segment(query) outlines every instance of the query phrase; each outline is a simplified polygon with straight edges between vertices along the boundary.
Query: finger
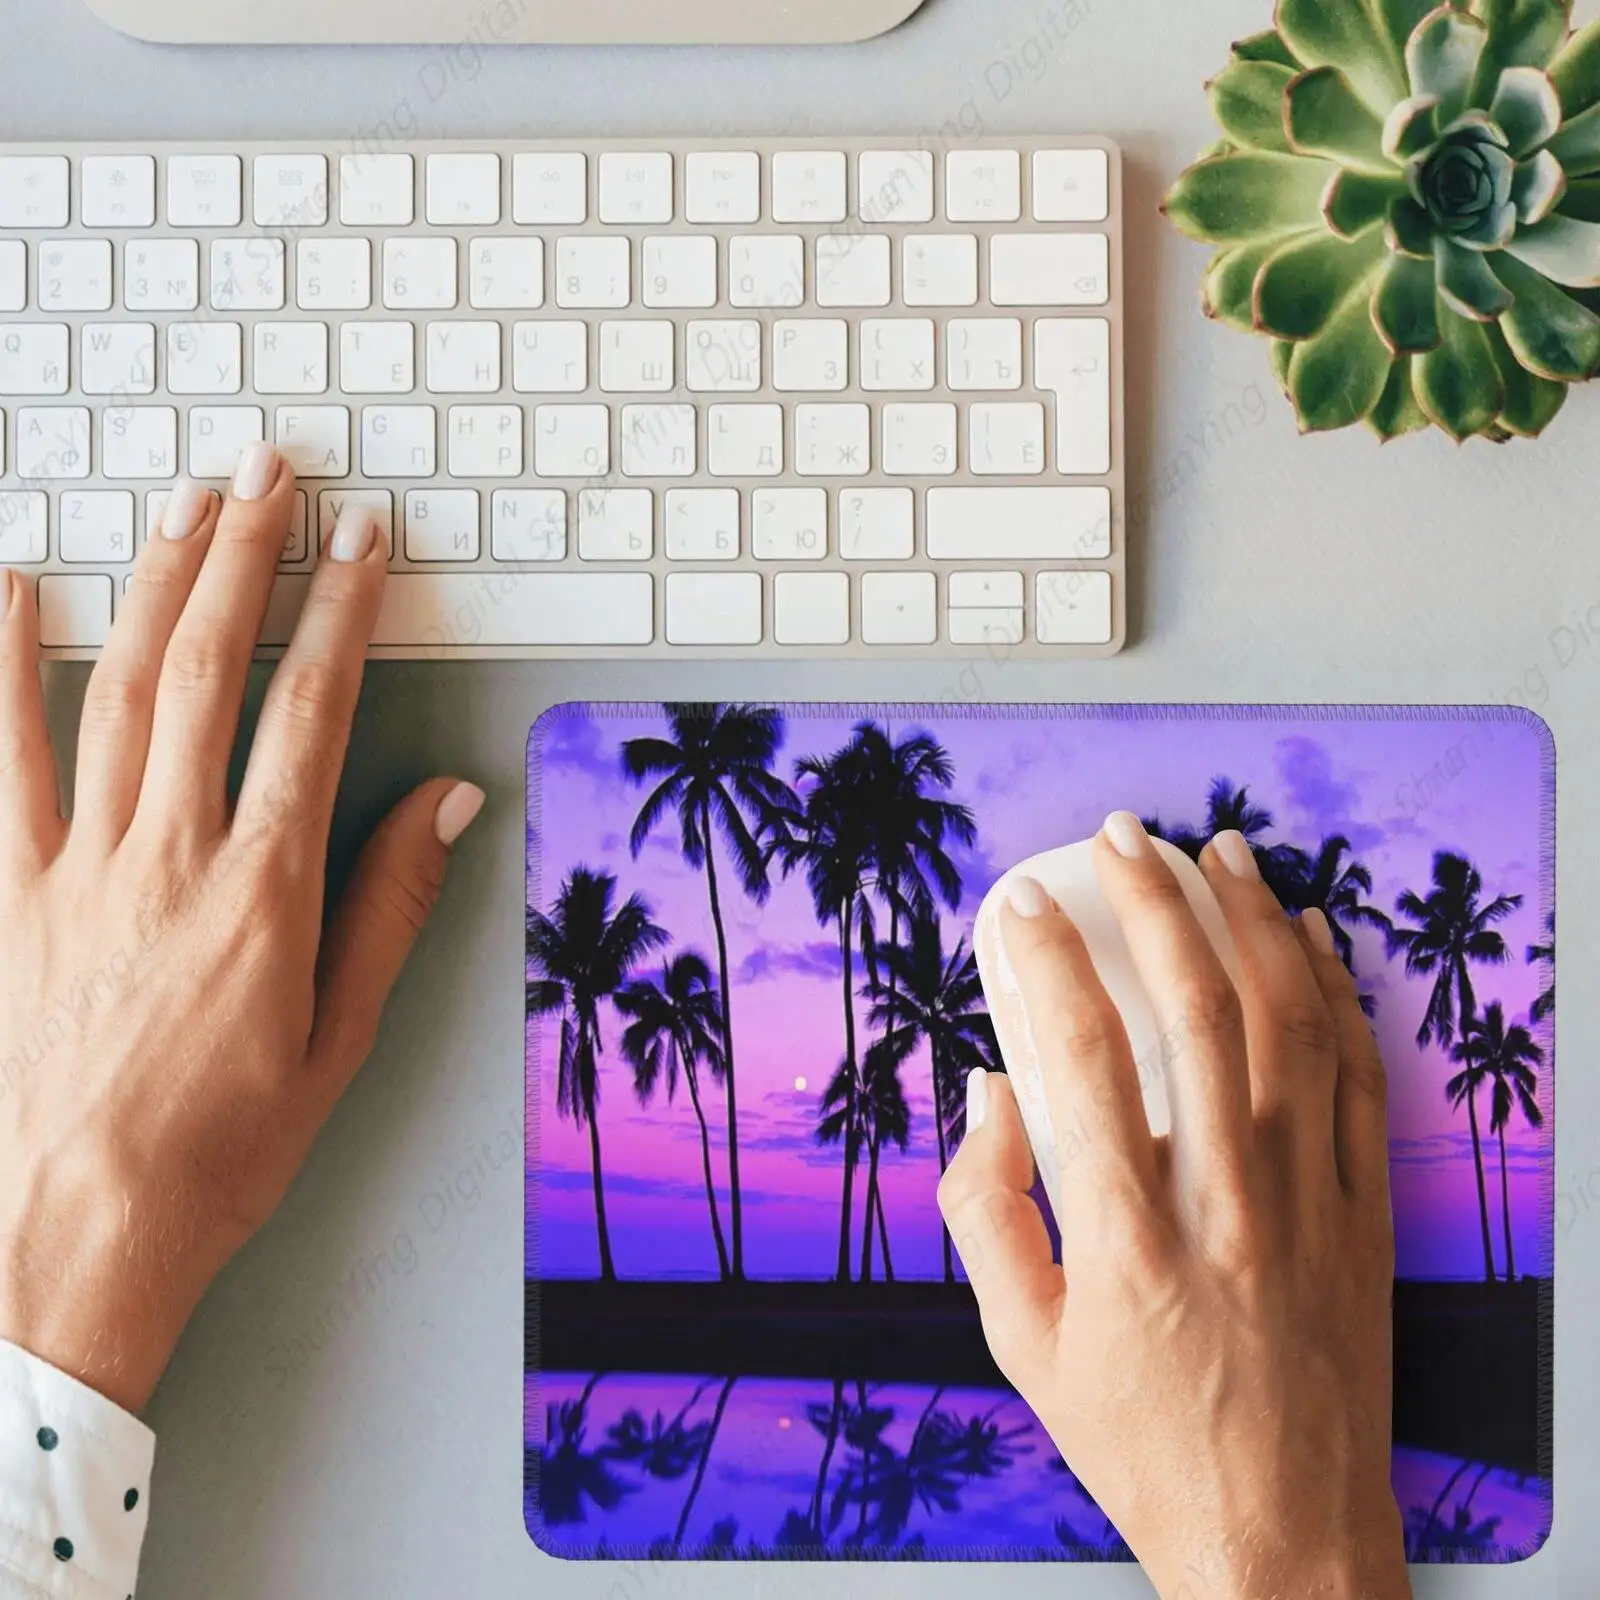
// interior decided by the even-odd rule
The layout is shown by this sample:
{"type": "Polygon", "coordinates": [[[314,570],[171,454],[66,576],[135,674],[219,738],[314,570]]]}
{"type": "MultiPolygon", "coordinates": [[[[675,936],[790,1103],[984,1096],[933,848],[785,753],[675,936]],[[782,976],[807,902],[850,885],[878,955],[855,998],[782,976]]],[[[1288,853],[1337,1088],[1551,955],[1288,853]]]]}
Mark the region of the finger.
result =
{"type": "Polygon", "coordinates": [[[226,773],[238,728],[247,677],[291,520],[294,490],[292,473],[272,446],[260,443],[244,451],[193,589],[172,632],[158,681],[147,768],[137,818],[149,812],[158,827],[168,828],[181,815],[184,831],[206,837],[221,832],[226,820],[226,773]]]}
{"type": "Polygon", "coordinates": [[[317,570],[289,649],[273,676],[256,732],[233,824],[236,837],[269,828],[288,840],[302,840],[309,858],[321,866],[362,681],[366,653],[379,612],[387,568],[387,546],[368,512],[352,508],[343,513],[317,570]]]}
{"type": "Polygon", "coordinates": [[[332,1101],[341,1094],[372,1048],[385,1004],[417,937],[433,911],[443,887],[451,850],[484,805],[484,791],[449,778],[424,784],[399,805],[382,824],[361,855],[343,901],[325,939],[319,965],[317,1015],[308,1054],[316,1077],[332,1101]]]}
{"type": "Polygon", "coordinates": [[[1007,1015],[1004,1004],[996,1018],[1005,1055],[1015,1075],[1037,1073],[1053,1130],[1053,1180],[1059,1192],[1064,1261],[1091,1249],[1106,1232],[1101,1226],[1107,1208],[1120,1205],[1140,1215],[1151,1215],[1159,1200],[1151,1136],[1135,1064],[1122,1020],[1100,979],[1078,929],[1037,882],[1024,878],[1014,881],[1000,920],[1006,953],[1018,985],[1022,1016],[1007,1015]]]}
{"type": "Polygon", "coordinates": [[[1240,968],[1239,989],[1244,1013],[1252,1101],[1258,1119],[1284,1129],[1298,1182],[1307,1194],[1318,1194],[1334,1182],[1333,1107],[1338,1062],[1337,1039],[1332,1016],[1302,944],[1276,896],[1264,882],[1253,850],[1242,834],[1230,830],[1215,837],[1202,853],[1200,863],[1232,933],[1240,968]]]}
{"type": "Polygon", "coordinates": [[[1362,1010],[1356,981],[1339,957],[1324,913],[1313,909],[1297,919],[1297,931],[1314,976],[1322,992],[1337,1034],[1338,1067],[1334,1101],[1334,1145],[1337,1171],[1346,1192],[1389,1213],[1390,1185],[1387,1071],[1369,1020],[1362,1010]]]}
{"type": "Polygon", "coordinates": [[[80,731],[73,824],[74,839],[87,839],[108,850],[120,842],[132,820],[144,782],[159,675],[172,634],[191,593],[215,531],[222,502],[215,494],[185,479],[173,486],[159,521],[140,554],[130,584],[86,692],[80,731]]]}
{"type": "Polygon", "coordinates": [[[0,568],[0,832],[8,857],[21,867],[35,870],[52,860],[59,849],[64,832],[55,763],[48,730],[39,661],[39,619],[33,585],[18,573],[0,568]]]}
{"type": "Polygon", "coordinates": [[[1124,933],[1133,964],[1149,996],[1161,1034],[1172,1115],[1172,1137],[1180,1192],[1186,1207],[1198,1207],[1224,1230],[1237,1220],[1239,1206],[1246,1203],[1252,1131],[1246,1043],[1242,1009],[1237,990],[1174,873],[1135,816],[1124,812],[1111,816],[1095,845],[1095,864],[1101,887],[1124,933]]]}
{"type": "Polygon", "coordinates": [[[1053,1260],[1048,1231],[1031,1191],[1034,1165],[1026,1132],[1006,1075],[979,1071],[969,1077],[967,1134],[938,1187],[940,1209],[977,1299],[986,1339],[1001,1371],[1015,1384],[1046,1358],[1061,1318],[1066,1279],[1053,1260]]]}

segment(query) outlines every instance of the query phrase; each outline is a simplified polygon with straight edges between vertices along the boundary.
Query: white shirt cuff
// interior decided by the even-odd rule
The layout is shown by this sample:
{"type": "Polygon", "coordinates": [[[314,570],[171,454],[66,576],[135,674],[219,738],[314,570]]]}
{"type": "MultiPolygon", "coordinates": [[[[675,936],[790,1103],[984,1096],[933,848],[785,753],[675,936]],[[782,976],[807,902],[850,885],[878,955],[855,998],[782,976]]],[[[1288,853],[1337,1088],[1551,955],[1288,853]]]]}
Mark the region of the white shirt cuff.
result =
{"type": "Polygon", "coordinates": [[[151,1429],[104,1397],[14,1345],[0,1339],[0,1600],[125,1600],[133,1595],[146,1522],[155,1439],[151,1429]]]}

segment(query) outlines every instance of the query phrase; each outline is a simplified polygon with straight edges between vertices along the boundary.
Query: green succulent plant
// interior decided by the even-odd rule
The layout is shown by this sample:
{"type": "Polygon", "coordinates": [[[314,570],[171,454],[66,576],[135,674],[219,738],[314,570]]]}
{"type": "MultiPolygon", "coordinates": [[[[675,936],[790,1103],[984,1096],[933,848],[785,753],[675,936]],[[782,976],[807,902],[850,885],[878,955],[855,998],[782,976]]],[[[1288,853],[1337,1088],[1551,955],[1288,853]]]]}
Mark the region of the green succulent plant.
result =
{"type": "Polygon", "coordinates": [[[1436,425],[1455,438],[1537,436],[1562,408],[1569,386],[1600,374],[1600,21],[1573,33],[1570,0],[1468,0],[1433,7],[1431,0],[1278,0],[1274,29],[1234,45],[1230,65],[1207,86],[1225,140],[1181,175],[1162,208],[1185,234],[1220,247],[1205,277],[1206,313],[1234,327],[1271,336],[1274,369],[1308,432],[1364,422],[1385,440],[1436,425]]]}

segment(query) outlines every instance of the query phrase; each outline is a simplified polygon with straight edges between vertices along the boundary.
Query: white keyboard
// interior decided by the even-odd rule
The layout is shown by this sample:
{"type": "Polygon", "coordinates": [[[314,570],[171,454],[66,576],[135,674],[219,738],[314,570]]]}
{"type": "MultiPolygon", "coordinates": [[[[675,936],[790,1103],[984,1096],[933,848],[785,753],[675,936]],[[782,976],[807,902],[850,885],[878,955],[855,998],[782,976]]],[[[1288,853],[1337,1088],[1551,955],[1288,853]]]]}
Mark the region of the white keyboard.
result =
{"type": "Polygon", "coordinates": [[[105,638],[133,559],[175,475],[224,483],[245,443],[274,439],[300,476],[299,509],[262,640],[268,651],[287,642],[321,542],[346,504],[370,506],[390,536],[393,564],[374,655],[399,658],[977,656],[1057,659],[1112,654],[1126,637],[1120,157],[1106,142],[1025,138],[916,149],[899,140],[852,139],[639,143],[460,143],[371,151],[285,145],[0,146],[0,561],[36,576],[47,653],[91,657],[105,638]]]}

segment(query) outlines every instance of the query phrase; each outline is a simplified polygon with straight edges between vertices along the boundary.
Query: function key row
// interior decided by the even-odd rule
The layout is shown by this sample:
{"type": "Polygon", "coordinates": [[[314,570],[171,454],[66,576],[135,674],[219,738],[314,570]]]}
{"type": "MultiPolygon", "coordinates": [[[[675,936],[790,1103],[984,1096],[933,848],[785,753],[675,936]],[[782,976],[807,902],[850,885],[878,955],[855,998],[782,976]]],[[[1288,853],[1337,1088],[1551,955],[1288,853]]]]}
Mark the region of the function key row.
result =
{"type": "MultiPolygon", "coordinates": [[[[942,162],[929,150],[866,150],[852,163],[843,151],[779,151],[766,161],[755,151],[694,152],[681,159],[666,151],[606,152],[592,162],[583,152],[523,153],[511,157],[510,218],[517,225],[569,227],[595,220],[610,226],[654,226],[681,220],[692,225],[839,224],[854,220],[870,226],[948,222],[987,224],[1105,222],[1109,213],[1109,161],[1100,149],[1005,150],[948,151],[942,162]]],[[[321,152],[260,155],[250,163],[250,215],[258,227],[297,229],[324,228],[334,215],[346,227],[409,227],[417,221],[418,159],[407,153],[377,152],[340,156],[335,169],[321,152]]],[[[204,153],[164,158],[164,209],[158,205],[158,163],[153,155],[84,156],[79,163],[77,221],[88,228],[143,229],[164,222],[180,228],[235,228],[247,215],[245,162],[236,154],[204,153]]],[[[422,216],[431,227],[496,226],[504,220],[504,161],[495,152],[457,152],[423,157],[422,216]]],[[[0,156],[0,229],[41,231],[66,228],[73,218],[71,161],[64,155],[0,156]]]]}

